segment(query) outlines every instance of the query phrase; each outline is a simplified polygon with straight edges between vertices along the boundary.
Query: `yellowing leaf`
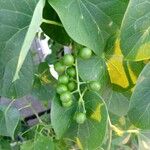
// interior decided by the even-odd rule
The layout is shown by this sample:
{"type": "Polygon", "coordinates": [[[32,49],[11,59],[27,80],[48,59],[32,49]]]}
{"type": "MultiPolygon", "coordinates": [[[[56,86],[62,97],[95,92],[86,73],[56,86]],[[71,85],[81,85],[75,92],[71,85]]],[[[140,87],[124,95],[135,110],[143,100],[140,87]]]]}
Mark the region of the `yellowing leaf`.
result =
{"type": "Polygon", "coordinates": [[[79,138],[76,138],[76,143],[80,150],[83,150],[83,147],[79,138]]]}
{"type": "Polygon", "coordinates": [[[99,103],[94,111],[90,117],[92,119],[99,122],[101,121],[101,107],[105,104],[101,104],[99,103]]]}
{"type": "Polygon", "coordinates": [[[112,47],[113,51],[113,55],[112,53],[111,56],[107,61],[107,65],[110,78],[112,83],[120,86],[124,88],[126,88],[130,86],[131,82],[133,83],[131,84],[136,84],[136,83],[138,76],[131,66],[128,61],[125,61],[123,55],[121,51],[120,45],[120,41],[118,38],[115,43],[113,49],[112,47]],[[129,81],[130,78],[130,83],[129,81]]]}
{"type": "Polygon", "coordinates": [[[114,49],[114,53],[110,59],[109,59],[107,63],[108,71],[110,76],[111,82],[120,86],[124,88],[128,87],[129,85],[128,79],[126,75],[126,74],[123,64],[123,56],[121,52],[120,45],[120,41],[117,39],[115,43],[114,49]]]}

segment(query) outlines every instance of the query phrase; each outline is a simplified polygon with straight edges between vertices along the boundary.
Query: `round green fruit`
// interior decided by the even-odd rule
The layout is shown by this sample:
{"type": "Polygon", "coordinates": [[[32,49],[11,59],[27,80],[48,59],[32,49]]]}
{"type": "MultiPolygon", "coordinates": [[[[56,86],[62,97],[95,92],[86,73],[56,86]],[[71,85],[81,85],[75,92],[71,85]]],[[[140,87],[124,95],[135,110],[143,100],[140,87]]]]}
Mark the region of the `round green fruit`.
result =
{"type": "Polygon", "coordinates": [[[92,55],[92,50],[88,48],[84,48],[79,51],[79,56],[83,59],[89,59],[92,55]]]}
{"type": "Polygon", "coordinates": [[[56,89],[58,94],[61,94],[67,91],[68,89],[66,85],[60,84],[56,87],[58,88],[56,89]]]}
{"type": "Polygon", "coordinates": [[[65,71],[66,67],[63,63],[59,62],[57,62],[54,66],[55,71],[58,73],[63,73],[65,71]]]}
{"type": "Polygon", "coordinates": [[[67,102],[71,100],[72,100],[72,96],[70,92],[68,91],[65,92],[60,95],[60,100],[63,102],[67,102]]]}
{"type": "Polygon", "coordinates": [[[67,84],[69,81],[69,79],[67,75],[60,75],[58,78],[58,82],[61,84],[67,84]]]}
{"type": "Polygon", "coordinates": [[[74,63],[74,57],[70,54],[66,54],[63,59],[64,64],[67,66],[72,66],[74,63]]]}
{"type": "Polygon", "coordinates": [[[100,83],[96,81],[94,81],[90,82],[90,86],[89,84],[91,90],[95,91],[99,91],[101,88],[101,87],[100,83]]]}
{"type": "Polygon", "coordinates": [[[77,123],[79,124],[83,124],[85,122],[86,118],[86,117],[85,113],[82,113],[80,112],[76,114],[76,118],[75,118],[77,123]]]}
{"type": "Polygon", "coordinates": [[[76,83],[72,81],[68,83],[68,87],[69,91],[74,91],[76,87],[76,83]]]}
{"type": "Polygon", "coordinates": [[[69,102],[62,102],[62,106],[64,107],[68,107],[72,106],[73,101],[71,100],[67,101],[69,102]]]}
{"type": "Polygon", "coordinates": [[[75,77],[76,75],[76,71],[74,67],[69,67],[69,69],[68,67],[66,71],[67,73],[70,77],[75,77]]]}

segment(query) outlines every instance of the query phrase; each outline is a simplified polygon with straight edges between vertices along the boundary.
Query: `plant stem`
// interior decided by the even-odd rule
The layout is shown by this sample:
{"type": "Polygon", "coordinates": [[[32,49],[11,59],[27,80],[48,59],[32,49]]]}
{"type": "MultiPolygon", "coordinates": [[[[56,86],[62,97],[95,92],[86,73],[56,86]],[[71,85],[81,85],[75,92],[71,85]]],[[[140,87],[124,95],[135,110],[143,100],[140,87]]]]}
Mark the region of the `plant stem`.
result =
{"type": "Polygon", "coordinates": [[[87,89],[84,90],[83,93],[81,93],[80,86],[82,83],[83,82],[80,82],[79,78],[78,65],[77,60],[76,58],[75,63],[76,74],[77,86],[77,90],[76,91],[78,92],[80,97],[78,103],[79,101],[79,105],[82,104],[83,109],[83,113],[86,113],[85,104],[83,98],[84,95],[87,89]]]}
{"type": "Polygon", "coordinates": [[[50,20],[43,19],[42,22],[45,23],[58,26],[63,27],[63,25],[61,23],[50,20]]]}
{"type": "Polygon", "coordinates": [[[109,134],[108,145],[107,150],[111,150],[112,137],[112,130],[111,128],[109,134]]]}
{"type": "Polygon", "coordinates": [[[114,132],[117,132],[115,133],[119,136],[122,136],[126,133],[132,133],[139,134],[139,130],[138,129],[132,130],[124,130],[120,129],[114,125],[112,124],[111,123],[110,118],[108,119],[110,127],[114,132]]]}

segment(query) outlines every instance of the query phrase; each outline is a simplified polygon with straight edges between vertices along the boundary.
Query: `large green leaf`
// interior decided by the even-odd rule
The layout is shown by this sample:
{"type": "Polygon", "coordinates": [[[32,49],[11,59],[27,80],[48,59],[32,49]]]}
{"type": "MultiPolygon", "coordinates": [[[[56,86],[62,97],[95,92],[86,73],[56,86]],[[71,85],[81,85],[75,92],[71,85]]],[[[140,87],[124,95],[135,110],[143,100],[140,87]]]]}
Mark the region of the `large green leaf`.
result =
{"type": "Polygon", "coordinates": [[[1,47],[0,56],[0,90],[1,88],[0,94],[7,97],[20,97],[24,95],[30,91],[31,89],[33,78],[33,69],[32,62],[31,58],[26,58],[29,49],[31,45],[33,39],[40,25],[42,17],[42,8],[44,5],[44,0],[40,0],[38,3],[38,0],[31,1],[23,0],[17,1],[19,0],[11,0],[13,1],[8,0],[2,1],[4,0],[0,0],[0,35],[0,49],[1,47]]]}
{"type": "MultiPolygon", "coordinates": [[[[37,32],[42,21],[42,10],[44,6],[45,2],[45,0],[36,0],[32,1],[26,0],[11,0],[13,1],[8,0],[2,1],[4,0],[0,0],[0,34],[0,45],[1,51],[12,51],[14,55],[4,56],[5,57],[17,57],[18,60],[15,73],[14,76],[13,81],[17,80],[19,77],[19,72],[22,66],[27,54],[29,50],[36,33],[37,32]]],[[[9,62],[9,60],[11,59],[7,58],[9,62]]],[[[8,61],[4,62],[2,63],[8,63],[6,62],[8,61]]]]}
{"type": "Polygon", "coordinates": [[[147,64],[142,72],[139,77],[137,84],[135,88],[132,96],[131,99],[129,114],[129,117],[132,123],[136,126],[143,129],[150,129],[150,63],[148,64],[147,64]]]}
{"type": "Polygon", "coordinates": [[[86,81],[99,80],[105,75],[106,71],[106,65],[103,59],[99,57],[95,56],[94,56],[89,59],[88,60],[78,59],[78,65],[79,75],[83,81],[86,81]]]}
{"type": "Polygon", "coordinates": [[[105,45],[106,41],[110,36],[111,34],[115,33],[119,26],[126,8],[126,3],[122,1],[118,0],[65,0],[58,0],[60,1],[53,0],[49,0],[49,2],[56,11],[58,14],[67,32],[70,36],[74,40],[80,44],[84,45],[92,49],[96,54],[101,55],[105,45]]]}
{"type": "Polygon", "coordinates": [[[79,147],[80,149],[87,150],[94,150],[98,148],[100,148],[101,144],[102,144],[106,134],[107,126],[107,112],[106,107],[103,101],[99,96],[99,95],[93,92],[86,92],[83,98],[85,102],[85,105],[87,113],[87,119],[85,123],[80,125],[74,122],[73,122],[68,131],[67,136],[74,139],[79,147]]]}
{"type": "Polygon", "coordinates": [[[19,111],[15,108],[10,105],[6,106],[2,105],[0,107],[0,135],[5,136],[9,136],[13,138],[14,137],[14,133],[19,121],[20,117],[19,111]]]}
{"type": "Polygon", "coordinates": [[[134,60],[139,61],[137,60],[142,60],[150,58],[150,33],[150,10],[150,1],[148,0],[140,0],[142,1],[136,0],[130,0],[129,5],[124,17],[121,30],[121,43],[122,51],[125,57],[130,60],[134,60]]]}

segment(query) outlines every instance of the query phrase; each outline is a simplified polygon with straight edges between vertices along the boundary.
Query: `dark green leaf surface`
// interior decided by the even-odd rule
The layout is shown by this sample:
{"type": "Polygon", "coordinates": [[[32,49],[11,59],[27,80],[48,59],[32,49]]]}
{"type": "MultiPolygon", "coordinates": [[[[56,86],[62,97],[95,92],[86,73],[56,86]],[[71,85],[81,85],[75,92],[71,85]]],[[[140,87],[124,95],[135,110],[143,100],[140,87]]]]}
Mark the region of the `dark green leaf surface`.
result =
{"type": "MultiPolygon", "coordinates": [[[[59,43],[66,45],[69,45],[71,41],[70,38],[63,27],[62,26],[54,25],[55,24],[42,23],[41,27],[44,33],[50,37],[52,39],[58,42],[59,43]]],[[[45,7],[44,8],[43,14],[43,18],[48,20],[55,21],[61,24],[60,20],[57,14],[53,8],[48,4],[50,3],[46,3],[45,7]]]]}
{"type": "Polygon", "coordinates": [[[52,100],[51,113],[51,122],[55,132],[58,139],[61,138],[69,127],[71,123],[72,119],[73,121],[73,116],[75,111],[75,107],[76,107],[74,103],[71,107],[67,108],[66,108],[61,105],[60,99],[57,95],[53,101],[52,100]]]}
{"type": "Polygon", "coordinates": [[[71,38],[80,44],[81,44],[88,47],[93,50],[96,54],[101,55],[105,45],[106,41],[110,36],[111,34],[115,33],[119,26],[125,10],[126,8],[126,3],[123,2],[119,0],[66,0],[58,0],[60,1],[53,0],[49,0],[49,2],[56,11],[58,14],[61,20],[64,27],[71,38]]]}
{"type": "Polygon", "coordinates": [[[19,79],[13,82],[12,81],[14,76],[13,76],[16,70],[17,62],[17,58],[15,57],[12,59],[6,64],[2,79],[0,79],[0,95],[5,97],[14,98],[18,98],[23,96],[30,92],[32,88],[33,80],[33,63],[31,58],[32,57],[28,55],[20,71],[19,72],[19,79]]]}
{"type": "Polygon", "coordinates": [[[130,0],[129,5],[124,17],[121,30],[121,43],[122,51],[126,59],[140,61],[138,60],[142,60],[150,58],[150,33],[150,12],[149,14],[150,6],[150,2],[149,0],[145,1],[147,0],[138,1],[140,0],[130,0]]]}
{"type": "Polygon", "coordinates": [[[105,75],[106,71],[106,67],[105,63],[103,59],[96,56],[92,56],[91,58],[86,60],[80,59],[78,59],[78,65],[79,75],[83,81],[86,81],[99,80],[105,75]]]}
{"type": "Polygon", "coordinates": [[[121,93],[113,91],[112,95],[111,95],[109,100],[108,101],[108,110],[114,114],[118,116],[123,116],[127,114],[129,107],[129,102],[127,97],[126,97],[121,93]]]}
{"type": "Polygon", "coordinates": [[[129,117],[132,123],[136,126],[143,129],[150,129],[150,96],[150,63],[146,65],[144,69],[140,75],[136,86],[132,96],[131,99],[129,114],[129,117]]]}
{"type": "Polygon", "coordinates": [[[15,108],[10,106],[11,105],[6,106],[2,105],[0,107],[0,135],[4,136],[8,136],[13,138],[14,137],[14,133],[19,121],[20,117],[19,111],[15,108]]]}
{"type": "Polygon", "coordinates": [[[107,111],[102,99],[95,93],[93,92],[87,92],[84,97],[85,105],[87,112],[87,119],[84,124],[78,125],[77,123],[73,123],[70,128],[68,132],[68,136],[71,138],[75,138],[74,139],[79,147],[80,149],[87,150],[94,150],[100,147],[104,140],[107,128],[107,118],[108,116],[107,111]]]}

